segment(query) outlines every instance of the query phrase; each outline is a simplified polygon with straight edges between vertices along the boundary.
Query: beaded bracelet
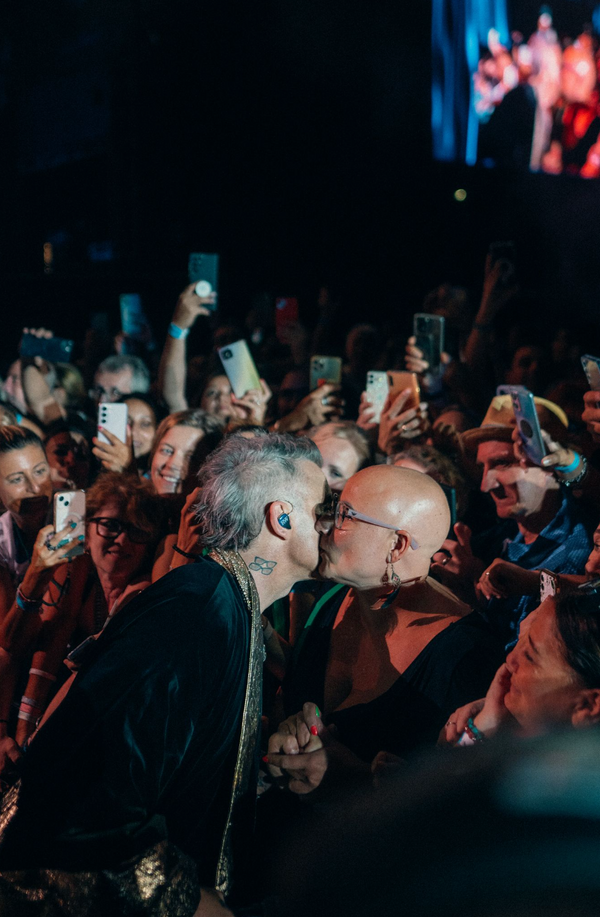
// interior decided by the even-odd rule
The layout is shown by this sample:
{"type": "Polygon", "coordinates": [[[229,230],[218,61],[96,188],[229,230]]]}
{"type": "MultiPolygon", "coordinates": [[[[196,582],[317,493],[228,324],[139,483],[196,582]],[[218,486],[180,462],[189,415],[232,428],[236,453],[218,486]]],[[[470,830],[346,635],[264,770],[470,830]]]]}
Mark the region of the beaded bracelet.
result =
{"type": "Polygon", "coordinates": [[[46,679],[54,683],[57,679],[56,676],[37,668],[32,667],[29,671],[29,675],[35,675],[46,679]]]}
{"type": "Polygon", "coordinates": [[[484,734],[478,729],[474,722],[472,717],[469,718],[465,727],[465,731],[474,742],[484,742],[485,738],[484,734]]]}

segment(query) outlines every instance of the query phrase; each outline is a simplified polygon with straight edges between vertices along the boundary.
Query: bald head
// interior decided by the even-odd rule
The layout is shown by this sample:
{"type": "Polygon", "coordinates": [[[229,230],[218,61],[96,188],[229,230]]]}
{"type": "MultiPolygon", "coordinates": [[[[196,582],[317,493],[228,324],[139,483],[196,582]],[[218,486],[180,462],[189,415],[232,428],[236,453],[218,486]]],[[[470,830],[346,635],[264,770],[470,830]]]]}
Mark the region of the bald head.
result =
{"type": "Polygon", "coordinates": [[[398,529],[406,529],[418,543],[420,552],[430,557],[440,548],[446,538],[450,525],[450,514],[446,496],[437,482],[426,474],[408,468],[384,465],[368,467],[354,475],[344,491],[344,497],[357,509],[383,521],[398,525],[398,529]],[[354,503],[356,499],[360,500],[360,507],[354,503]]]}

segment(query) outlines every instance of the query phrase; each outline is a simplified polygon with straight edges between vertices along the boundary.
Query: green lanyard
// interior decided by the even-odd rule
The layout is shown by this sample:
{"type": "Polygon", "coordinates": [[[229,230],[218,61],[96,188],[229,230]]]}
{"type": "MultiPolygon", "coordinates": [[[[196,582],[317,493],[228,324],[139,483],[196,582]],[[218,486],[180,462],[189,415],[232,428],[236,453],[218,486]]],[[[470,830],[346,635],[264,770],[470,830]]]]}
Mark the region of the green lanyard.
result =
{"type": "Polygon", "coordinates": [[[344,584],[335,584],[317,601],[299,636],[297,641],[293,649],[292,660],[295,665],[302,650],[303,645],[306,640],[310,629],[325,604],[338,592],[344,587],[344,584]]]}

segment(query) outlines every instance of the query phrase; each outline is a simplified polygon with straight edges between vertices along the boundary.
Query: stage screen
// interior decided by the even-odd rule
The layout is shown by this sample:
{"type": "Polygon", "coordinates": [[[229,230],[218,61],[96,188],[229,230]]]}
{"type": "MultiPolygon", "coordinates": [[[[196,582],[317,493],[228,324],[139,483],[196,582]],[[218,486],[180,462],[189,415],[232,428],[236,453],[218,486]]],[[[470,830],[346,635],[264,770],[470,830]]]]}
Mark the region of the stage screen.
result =
{"type": "Polygon", "coordinates": [[[600,3],[568,0],[546,5],[526,0],[433,0],[432,41],[432,114],[433,154],[436,159],[490,167],[496,166],[593,178],[600,177],[600,97],[598,76],[600,69],[600,3]]]}

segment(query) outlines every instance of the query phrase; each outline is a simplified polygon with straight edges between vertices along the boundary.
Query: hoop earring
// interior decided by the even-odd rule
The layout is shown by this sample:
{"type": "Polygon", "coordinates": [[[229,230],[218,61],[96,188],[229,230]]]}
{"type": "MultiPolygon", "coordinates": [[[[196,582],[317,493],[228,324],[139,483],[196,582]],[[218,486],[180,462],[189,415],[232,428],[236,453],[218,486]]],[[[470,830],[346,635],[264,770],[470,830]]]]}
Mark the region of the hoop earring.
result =
{"type": "Polygon", "coordinates": [[[401,585],[401,579],[397,574],[394,569],[393,563],[389,560],[386,565],[386,570],[382,578],[382,584],[389,585],[395,588],[401,585]]]}

